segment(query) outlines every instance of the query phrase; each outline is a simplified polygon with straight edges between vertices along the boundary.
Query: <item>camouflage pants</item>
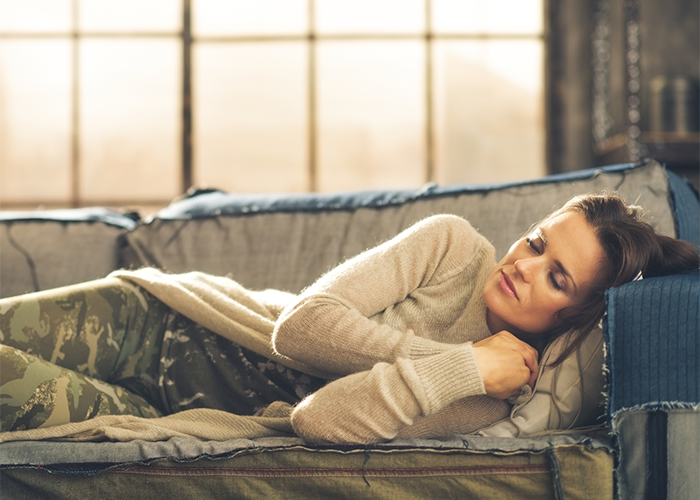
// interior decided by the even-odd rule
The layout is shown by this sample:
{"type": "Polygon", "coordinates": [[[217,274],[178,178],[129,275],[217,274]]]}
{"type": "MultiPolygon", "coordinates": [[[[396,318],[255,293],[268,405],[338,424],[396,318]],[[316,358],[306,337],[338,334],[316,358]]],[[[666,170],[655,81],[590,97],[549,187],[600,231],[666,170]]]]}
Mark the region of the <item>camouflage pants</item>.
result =
{"type": "Polygon", "coordinates": [[[324,381],[285,367],[214,334],[168,307],[142,288],[117,278],[106,279],[0,300],[0,415],[2,431],[44,427],[85,420],[101,415],[127,414],[144,417],[156,417],[191,408],[214,408],[245,415],[252,414],[273,401],[297,402],[306,394],[319,388],[324,381]]]}

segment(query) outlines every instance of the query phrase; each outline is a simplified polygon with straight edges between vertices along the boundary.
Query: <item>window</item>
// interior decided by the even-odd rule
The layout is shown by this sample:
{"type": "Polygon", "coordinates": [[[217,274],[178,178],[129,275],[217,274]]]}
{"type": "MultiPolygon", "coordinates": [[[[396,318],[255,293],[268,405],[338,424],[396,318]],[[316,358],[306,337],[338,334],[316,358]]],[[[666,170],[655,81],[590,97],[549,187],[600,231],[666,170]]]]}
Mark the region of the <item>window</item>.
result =
{"type": "Polygon", "coordinates": [[[192,184],[238,192],[332,191],[353,189],[415,187],[431,180],[440,184],[505,181],[544,175],[544,45],[542,0],[168,0],[0,0],[0,202],[2,209],[97,205],[154,209],[164,205],[192,184]]]}

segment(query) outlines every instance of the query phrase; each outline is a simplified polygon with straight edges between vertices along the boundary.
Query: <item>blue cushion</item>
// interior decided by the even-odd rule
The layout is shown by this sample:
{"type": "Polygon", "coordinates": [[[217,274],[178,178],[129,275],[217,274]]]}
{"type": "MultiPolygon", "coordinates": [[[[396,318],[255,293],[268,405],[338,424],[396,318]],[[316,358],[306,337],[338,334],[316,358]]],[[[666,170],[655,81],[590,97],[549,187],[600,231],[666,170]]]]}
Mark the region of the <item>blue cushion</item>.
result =
{"type": "Polygon", "coordinates": [[[688,182],[682,179],[673,172],[668,171],[670,192],[672,201],[674,206],[677,230],[677,237],[690,242],[696,245],[700,246],[700,205],[698,199],[698,194],[688,182]]]}
{"type": "Polygon", "coordinates": [[[697,270],[679,275],[646,279],[609,290],[605,296],[608,304],[604,330],[609,349],[607,361],[610,379],[609,412],[612,416],[619,410],[652,403],[668,402],[684,404],[698,404],[700,400],[700,276],[697,270]]]}

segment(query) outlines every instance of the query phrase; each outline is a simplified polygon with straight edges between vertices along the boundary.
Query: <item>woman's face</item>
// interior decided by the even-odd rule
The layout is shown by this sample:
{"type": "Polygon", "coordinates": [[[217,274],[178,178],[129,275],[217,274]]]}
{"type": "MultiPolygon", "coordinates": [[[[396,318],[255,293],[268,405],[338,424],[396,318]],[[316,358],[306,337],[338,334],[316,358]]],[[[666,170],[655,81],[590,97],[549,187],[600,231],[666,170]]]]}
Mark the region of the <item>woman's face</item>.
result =
{"type": "Polygon", "coordinates": [[[582,215],[572,212],[560,215],[542,224],[527,237],[515,242],[503,259],[498,263],[487,279],[482,294],[487,307],[487,322],[492,334],[505,329],[513,334],[524,333],[536,334],[545,332],[554,325],[555,314],[564,307],[582,303],[588,296],[604,257],[603,251],[593,230],[582,215]]]}

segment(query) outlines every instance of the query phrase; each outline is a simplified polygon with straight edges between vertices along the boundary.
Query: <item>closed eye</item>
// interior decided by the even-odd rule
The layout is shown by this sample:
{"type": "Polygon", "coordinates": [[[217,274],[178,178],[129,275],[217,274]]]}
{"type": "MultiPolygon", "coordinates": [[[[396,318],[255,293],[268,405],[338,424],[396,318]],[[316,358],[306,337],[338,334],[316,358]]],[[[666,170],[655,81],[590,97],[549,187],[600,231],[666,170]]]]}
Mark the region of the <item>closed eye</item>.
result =
{"type": "Polygon", "coordinates": [[[562,291],[564,290],[563,286],[560,285],[556,279],[553,272],[550,272],[549,275],[551,281],[554,288],[560,291],[562,291]]]}
{"type": "Polygon", "coordinates": [[[535,239],[528,237],[527,236],[526,241],[526,242],[531,249],[532,250],[537,254],[540,255],[542,252],[542,250],[538,244],[537,244],[535,239]]]}
{"type": "MultiPolygon", "coordinates": [[[[577,293],[577,286],[570,274],[564,267],[560,261],[555,259],[556,270],[549,272],[549,278],[554,288],[565,293],[569,293],[568,288],[569,280],[573,288],[573,293],[577,293]]],[[[525,239],[532,250],[539,255],[543,254],[548,244],[547,236],[543,230],[540,227],[536,232],[534,238],[529,237],[525,239]]]]}
{"type": "MultiPolygon", "coordinates": [[[[538,255],[540,255],[543,253],[543,249],[541,246],[543,242],[542,238],[538,237],[534,238],[527,237],[526,242],[532,251],[538,255]]],[[[559,283],[556,278],[554,272],[549,272],[549,278],[554,288],[559,291],[565,291],[565,286],[559,283]]]]}

